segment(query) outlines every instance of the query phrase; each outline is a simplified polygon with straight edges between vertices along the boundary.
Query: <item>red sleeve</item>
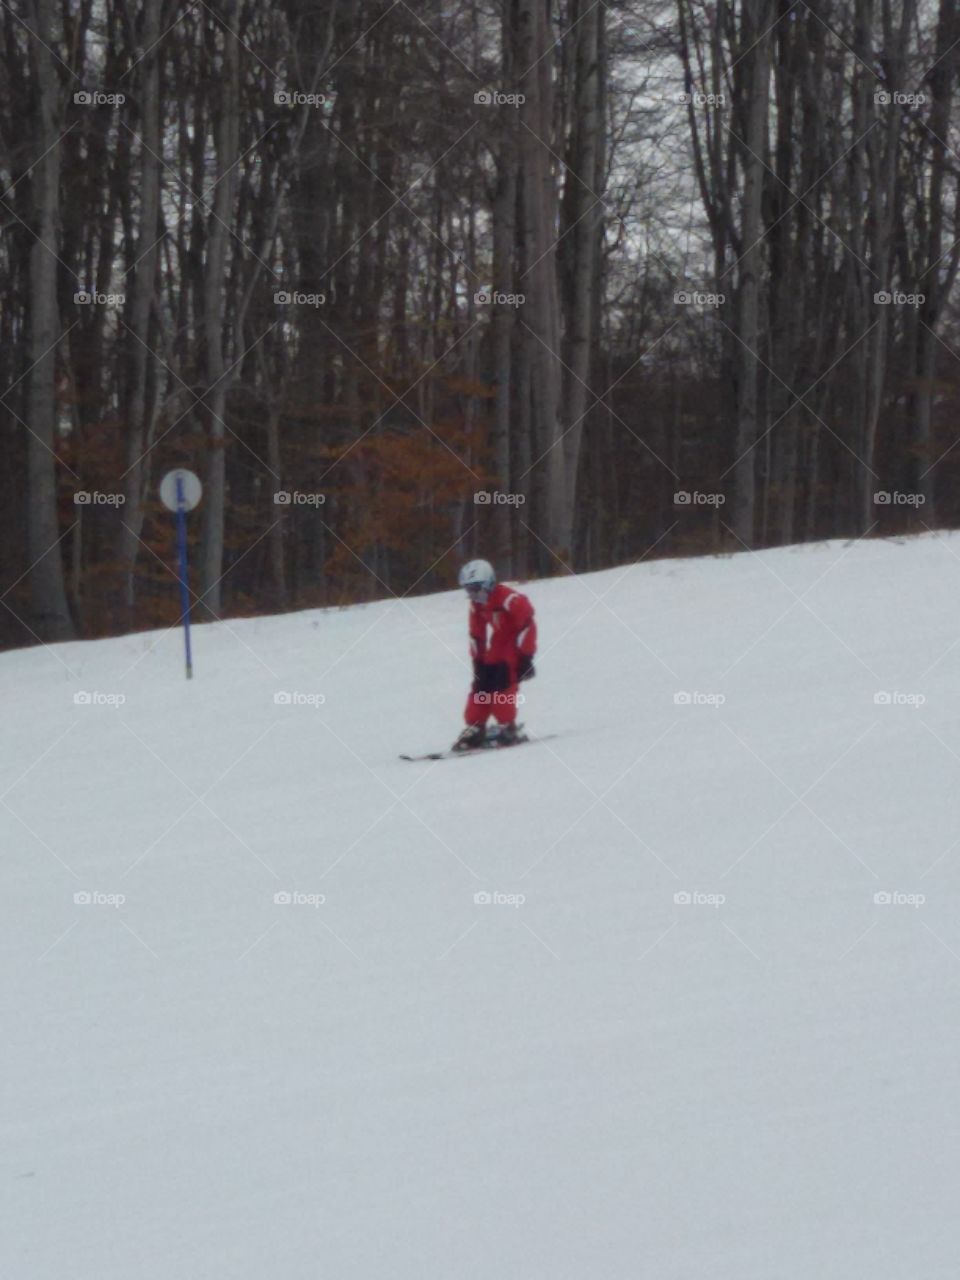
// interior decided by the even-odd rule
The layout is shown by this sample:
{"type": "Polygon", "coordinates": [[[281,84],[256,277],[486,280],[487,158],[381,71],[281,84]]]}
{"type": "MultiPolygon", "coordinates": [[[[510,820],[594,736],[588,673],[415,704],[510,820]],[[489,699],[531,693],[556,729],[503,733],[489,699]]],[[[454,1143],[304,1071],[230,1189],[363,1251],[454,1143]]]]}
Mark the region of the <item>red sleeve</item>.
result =
{"type": "Polygon", "coordinates": [[[533,606],[528,597],[518,592],[514,592],[507,605],[510,615],[513,619],[517,628],[516,643],[518,652],[532,657],[536,654],[537,638],[537,631],[533,606]]]}

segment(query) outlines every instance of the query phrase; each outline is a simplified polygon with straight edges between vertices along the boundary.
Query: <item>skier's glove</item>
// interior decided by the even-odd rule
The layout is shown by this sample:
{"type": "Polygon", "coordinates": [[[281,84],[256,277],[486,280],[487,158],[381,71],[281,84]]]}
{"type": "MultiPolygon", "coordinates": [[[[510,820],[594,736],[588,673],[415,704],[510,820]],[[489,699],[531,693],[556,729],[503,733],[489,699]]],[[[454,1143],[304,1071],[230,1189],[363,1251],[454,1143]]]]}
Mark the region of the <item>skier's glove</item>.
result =
{"type": "Polygon", "coordinates": [[[518,682],[533,678],[536,674],[531,655],[520,654],[517,667],[517,676],[518,682]]]}

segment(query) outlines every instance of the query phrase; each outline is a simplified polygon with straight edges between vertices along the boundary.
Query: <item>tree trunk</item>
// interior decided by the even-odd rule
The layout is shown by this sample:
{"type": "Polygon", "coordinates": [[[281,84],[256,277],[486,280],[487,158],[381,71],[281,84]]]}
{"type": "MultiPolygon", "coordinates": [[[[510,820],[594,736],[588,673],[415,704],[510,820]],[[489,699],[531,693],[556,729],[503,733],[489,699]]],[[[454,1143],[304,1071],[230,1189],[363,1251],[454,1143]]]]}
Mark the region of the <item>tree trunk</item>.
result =
{"type": "Polygon", "coordinates": [[[221,610],[225,511],[226,506],[224,417],[227,391],[223,342],[227,240],[233,213],[236,162],[239,152],[239,42],[232,33],[235,23],[236,0],[225,6],[224,21],[227,28],[223,42],[222,99],[217,129],[217,181],[213,212],[209,220],[204,281],[204,327],[206,342],[206,373],[209,390],[204,402],[209,413],[209,454],[203,503],[204,517],[201,557],[201,594],[208,610],[216,616],[221,610]]]}
{"type": "Polygon", "coordinates": [[[739,266],[737,329],[739,340],[736,356],[737,409],[732,526],[739,539],[749,547],[753,544],[755,516],[756,464],[755,447],[759,437],[759,335],[760,287],[763,258],[761,233],[764,166],[769,108],[769,0],[745,0],[743,32],[747,128],[742,158],[744,176],[741,242],[744,250],[739,266]]]}
{"type": "Polygon", "coordinates": [[[521,107],[520,160],[522,179],[522,227],[525,269],[521,278],[525,298],[523,322],[527,328],[531,383],[531,419],[539,566],[544,573],[556,567],[554,557],[563,558],[569,550],[563,545],[564,463],[559,422],[560,378],[559,300],[557,295],[556,246],[558,215],[557,191],[550,149],[553,138],[552,38],[549,23],[549,0],[518,0],[518,64],[526,69],[520,84],[526,100],[521,107]]]}
{"type": "Polygon", "coordinates": [[[957,0],[941,0],[938,17],[936,59],[929,75],[932,103],[929,137],[931,149],[926,243],[921,246],[923,273],[912,292],[924,293],[925,299],[918,314],[916,421],[919,472],[918,489],[924,500],[924,522],[932,526],[936,524],[934,477],[933,416],[932,412],[938,341],[935,330],[956,276],[958,259],[956,244],[946,256],[942,249],[944,214],[944,186],[953,157],[945,141],[950,133],[951,113],[957,63],[957,0]]]}
{"type": "MultiPolygon", "coordinates": [[[[517,113],[510,110],[500,122],[500,146],[497,162],[497,176],[493,210],[493,285],[495,290],[507,294],[521,291],[515,282],[518,185],[517,181],[518,127],[517,113]]],[[[495,303],[492,317],[495,390],[493,434],[493,464],[500,485],[508,492],[520,484],[511,468],[511,435],[514,395],[513,361],[517,330],[514,306],[495,303]]],[[[502,504],[492,512],[492,548],[501,573],[509,577],[515,572],[514,551],[509,509],[502,504]]],[[[503,4],[502,41],[505,84],[510,85],[513,65],[512,4],[503,4]]],[[[527,493],[529,486],[524,483],[523,492],[527,493]]]]}
{"type": "Polygon", "coordinates": [[[61,329],[57,293],[59,237],[60,130],[57,119],[58,84],[50,46],[54,42],[52,0],[32,0],[33,38],[29,45],[35,81],[35,149],[38,159],[32,171],[33,239],[29,264],[30,300],[27,354],[30,366],[27,403],[28,441],[28,548],[31,566],[29,572],[33,625],[42,640],[64,640],[75,634],[67,602],[59,530],[55,449],[57,412],[55,391],[56,347],[61,329]]]}
{"type": "Polygon", "coordinates": [[[583,419],[588,408],[590,360],[595,322],[594,306],[596,299],[595,279],[598,263],[601,220],[600,187],[602,183],[600,97],[600,29],[602,8],[588,0],[578,0],[571,17],[576,31],[575,83],[572,91],[571,158],[565,172],[568,191],[564,204],[566,225],[562,227],[561,251],[564,259],[570,259],[564,310],[567,339],[565,345],[563,411],[563,435],[564,486],[561,521],[556,539],[567,554],[573,549],[578,475],[583,433],[583,419]],[[581,16],[580,9],[590,5],[581,16]]]}
{"type": "Polygon", "coordinates": [[[130,326],[128,364],[130,371],[127,426],[127,469],[124,479],[124,504],[119,536],[119,556],[123,574],[123,597],[129,624],[135,600],[135,568],[143,522],[144,476],[151,470],[144,456],[152,433],[154,405],[147,402],[148,373],[150,321],[153,306],[159,249],[160,175],[161,136],[160,75],[162,42],[159,42],[162,0],[144,0],[143,47],[148,51],[140,65],[140,95],[142,142],[140,161],[140,222],[130,326]]]}

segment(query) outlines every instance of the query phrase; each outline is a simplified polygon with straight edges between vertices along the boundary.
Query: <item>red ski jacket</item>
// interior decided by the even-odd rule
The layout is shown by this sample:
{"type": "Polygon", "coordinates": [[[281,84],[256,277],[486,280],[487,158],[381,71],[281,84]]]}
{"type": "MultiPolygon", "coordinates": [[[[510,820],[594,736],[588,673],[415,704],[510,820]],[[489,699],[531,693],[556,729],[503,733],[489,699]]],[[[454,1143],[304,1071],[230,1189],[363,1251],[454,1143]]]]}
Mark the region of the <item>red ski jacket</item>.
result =
{"type": "Polygon", "coordinates": [[[533,606],[525,595],[503,584],[496,584],[485,603],[471,602],[469,618],[470,646],[472,659],[488,664],[506,663],[515,674],[518,656],[525,655],[532,658],[536,651],[537,634],[533,606]]]}

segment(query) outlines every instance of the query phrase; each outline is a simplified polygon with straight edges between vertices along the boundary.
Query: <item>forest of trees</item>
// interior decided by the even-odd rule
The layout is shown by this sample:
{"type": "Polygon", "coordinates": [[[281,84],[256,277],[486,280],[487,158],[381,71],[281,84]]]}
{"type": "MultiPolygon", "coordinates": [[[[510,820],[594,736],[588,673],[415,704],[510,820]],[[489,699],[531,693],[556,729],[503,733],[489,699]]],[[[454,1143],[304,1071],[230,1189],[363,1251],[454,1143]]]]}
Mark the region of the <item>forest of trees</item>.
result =
{"type": "Polygon", "coordinates": [[[204,500],[190,519],[192,589],[201,618],[348,602],[449,586],[463,557],[482,553],[510,576],[585,571],[653,556],[712,552],[960,524],[960,323],[953,289],[960,257],[958,128],[954,110],[960,42],[956,0],[349,0],[11,0],[3,5],[0,98],[0,422],[4,459],[0,513],[0,644],[24,644],[170,624],[179,616],[173,522],[157,496],[162,474],[183,465],[202,476],[204,500]]]}

